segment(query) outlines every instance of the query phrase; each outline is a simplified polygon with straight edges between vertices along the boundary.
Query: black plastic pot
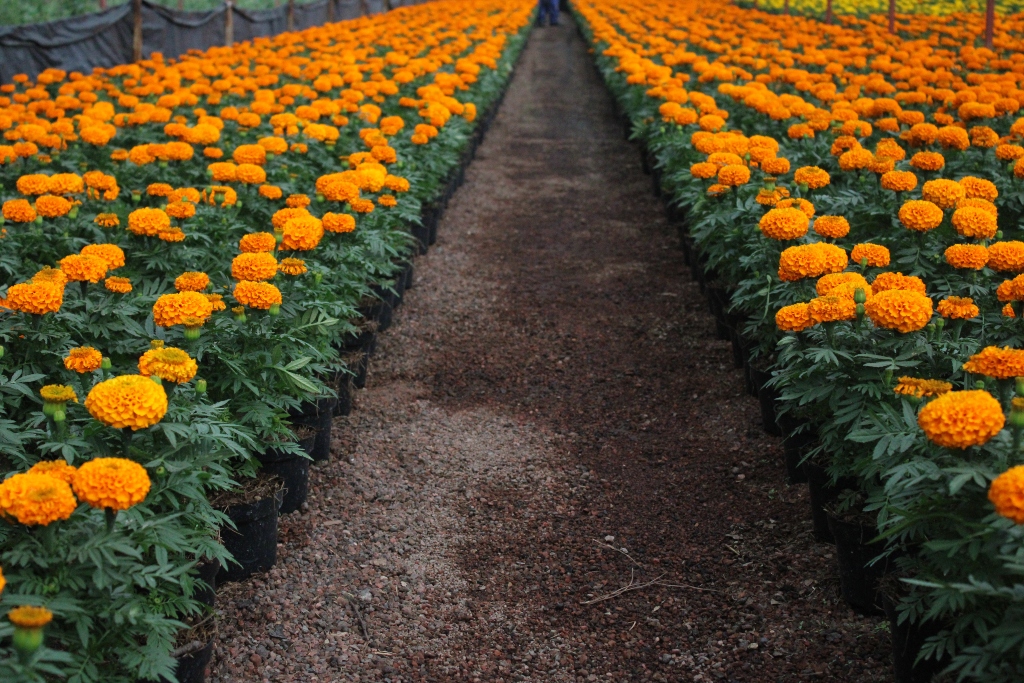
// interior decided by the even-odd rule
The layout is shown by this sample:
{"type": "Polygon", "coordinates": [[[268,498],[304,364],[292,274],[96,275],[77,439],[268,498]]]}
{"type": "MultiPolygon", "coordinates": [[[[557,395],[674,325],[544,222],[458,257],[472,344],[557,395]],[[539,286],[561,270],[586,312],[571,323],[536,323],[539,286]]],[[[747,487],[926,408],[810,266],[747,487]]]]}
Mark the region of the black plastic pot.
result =
{"type": "Polygon", "coordinates": [[[196,591],[193,596],[194,599],[212,608],[215,604],[217,576],[220,570],[220,566],[219,562],[212,560],[205,560],[197,565],[194,570],[198,576],[198,578],[206,584],[206,587],[197,587],[196,591]]]}
{"type": "Polygon", "coordinates": [[[835,543],[834,538],[829,527],[827,513],[824,511],[834,503],[842,492],[856,485],[856,481],[846,478],[842,479],[833,485],[825,468],[814,462],[809,461],[804,464],[804,470],[808,480],[814,536],[817,541],[828,543],[835,543]]]}
{"type": "Polygon", "coordinates": [[[335,407],[338,399],[330,398],[323,398],[313,402],[309,402],[303,405],[303,411],[291,415],[296,423],[314,428],[316,432],[309,453],[314,462],[322,462],[328,460],[330,456],[331,430],[335,407]]]}
{"type": "Polygon", "coordinates": [[[772,377],[770,372],[759,368],[755,365],[750,365],[749,371],[752,383],[756,387],[763,427],[766,433],[775,436],[784,436],[779,426],[776,417],[776,408],[778,397],[778,390],[772,386],[766,386],[772,377]]]}
{"type": "Polygon", "coordinates": [[[917,657],[926,640],[940,631],[941,627],[937,622],[913,623],[909,620],[898,623],[897,603],[883,592],[882,606],[889,623],[892,643],[894,676],[895,683],[929,683],[937,673],[943,669],[948,662],[943,659],[930,659],[917,662],[917,657]]]}
{"type": "Polygon", "coordinates": [[[212,657],[214,639],[210,638],[202,648],[177,657],[175,673],[178,683],[203,683],[205,679],[205,671],[212,657]]]}
{"type": "Polygon", "coordinates": [[[404,274],[405,278],[404,288],[407,290],[414,288],[415,284],[415,276],[414,265],[412,261],[406,261],[404,274]]]}
{"type": "MultiPolygon", "coordinates": [[[[305,501],[308,495],[310,458],[303,455],[289,453],[279,449],[271,448],[256,456],[261,464],[261,471],[267,474],[276,476],[283,482],[284,492],[280,513],[287,514],[298,510],[305,501]]],[[[299,441],[300,448],[307,453],[311,452],[315,439],[315,434],[299,441]]]]}
{"type": "Polygon", "coordinates": [[[884,543],[869,543],[877,534],[876,527],[843,520],[832,514],[826,514],[830,531],[835,541],[841,591],[844,600],[855,610],[864,615],[878,615],[883,613],[879,591],[879,581],[888,572],[889,558],[870,564],[885,548],[884,543]]]}
{"type": "Polygon", "coordinates": [[[233,557],[238,564],[230,563],[220,569],[217,575],[217,584],[245,580],[254,573],[268,571],[276,562],[279,510],[283,500],[283,490],[278,490],[275,495],[250,503],[231,506],[224,511],[234,524],[234,530],[228,526],[221,527],[221,539],[225,548],[233,557]]]}
{"type": "Polygon", "coordinates": [[[798,434],[791,433],[783,437],[784,456],[788,483],[793,484],[805,483],[809,480],[803,464],[803,460],[809,450],[817,444],[817,435],[812,431],[806,431],[798,434]]]}
{"type": "Polygon", "coordinates": [[[368,373],[369,353],[363,351],[355,362],[348,366],[352,369],[354,373],[352,380],[353,385],[359,389],[365,388],[367,381],[368,373]]]}
{"type": "Polygon", "coordinates": [[[339,372],[336,376],[333,385],[338,396],[334,410],[334,416],[346,416],[350,414],[353,406],[353,393],[352,376],[346,372],[339,372]]]}

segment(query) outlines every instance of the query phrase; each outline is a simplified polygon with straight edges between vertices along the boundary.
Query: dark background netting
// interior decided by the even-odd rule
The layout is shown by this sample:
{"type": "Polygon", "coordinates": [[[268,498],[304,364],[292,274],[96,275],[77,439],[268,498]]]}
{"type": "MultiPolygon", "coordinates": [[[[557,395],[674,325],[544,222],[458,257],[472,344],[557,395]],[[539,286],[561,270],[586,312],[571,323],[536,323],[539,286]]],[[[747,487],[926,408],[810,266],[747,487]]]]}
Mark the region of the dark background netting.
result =
{"type": "MultiPolygon", "coordinates": [[[[99,12],[45,23],[0,27],[0,82],[9,82],[15,74],[24,73],[33,78],[47,67],[89,73],[95,67],[108,67],[132,61],[134,20],[131,2],[99,12]]],[[[210,11],[178,11],[144,0],[142,4],[143,58],[158,51],[168,58],[176,57],[192,49],[202,50],[225,43],[226,5],[210,11]]],[[[294,29],[300,30],[329,22],[331,3],[335,22],[362,16],[365,7],[371,15],[385,11],[384,0],[322,0],[294,6],[294,29]]],[[[240,42],[263,36],[272,36],[286,31],[288,24],[288,6],[266,10],[244,10],[233,8],[233,39],[240,42]]],[[[416,0],[391,0],[392,7],[417,4],[416,0]]]]}

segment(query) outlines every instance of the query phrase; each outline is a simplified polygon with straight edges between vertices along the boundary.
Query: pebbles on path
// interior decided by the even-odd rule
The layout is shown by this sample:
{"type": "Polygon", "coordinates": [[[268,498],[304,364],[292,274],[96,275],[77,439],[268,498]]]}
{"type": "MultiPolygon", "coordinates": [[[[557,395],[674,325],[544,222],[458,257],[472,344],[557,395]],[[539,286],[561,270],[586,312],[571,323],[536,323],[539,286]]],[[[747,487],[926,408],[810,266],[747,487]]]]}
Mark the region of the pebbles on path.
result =
{"type": "Polygon", "coordinates": [[[437,246],[417,262],[417,283],[381,343],[353,415],[335,421],[333,460],[313,468],[307,509],[283,517],[279,562],[272,571],[217,593],[222,622],[210,680],[219,683],[259,681],[847,681],[861,683],[888,679],[888,634],[879,620],[856,616],[839,598],[833,547],[812,542],[805,488],[784,484],[780,444],[761,432],[756,402],[746,396],[727,343],[717,341],[701,295],[692,283],[633,147],[628,142],[572,24],[535,31],[499,116],[443,221],[437,246]]]}

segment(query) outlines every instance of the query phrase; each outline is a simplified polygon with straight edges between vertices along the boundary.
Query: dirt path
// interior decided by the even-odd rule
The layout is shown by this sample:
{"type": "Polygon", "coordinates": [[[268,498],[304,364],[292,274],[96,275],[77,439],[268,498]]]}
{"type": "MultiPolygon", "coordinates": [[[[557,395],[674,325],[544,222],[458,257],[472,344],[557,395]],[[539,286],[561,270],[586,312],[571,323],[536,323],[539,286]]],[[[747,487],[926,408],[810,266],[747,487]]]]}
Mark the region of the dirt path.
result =
{"type": "Polygon", "coordinates": [[[498,117],[443,222],[437,247],[417,262],[417,284],[386,335],[353,416],[336,421],[336,458],[314,471],[309,510],[285,519],[280,564],[267,575],[221,591],[223,617],[213,681],[724,681],[888,681],[888,635],[876,620],[857,617],[839,600],[832,547],[811,541],[805,487],[786,487],[779,443],[762,434],[755,401],[747,397],[727,345],[714,339],[713,325],[638,162],[573,26],[536,30],[498,117]],[[662,581],[608,600],[585,604],[625,585],[662,581]]]}

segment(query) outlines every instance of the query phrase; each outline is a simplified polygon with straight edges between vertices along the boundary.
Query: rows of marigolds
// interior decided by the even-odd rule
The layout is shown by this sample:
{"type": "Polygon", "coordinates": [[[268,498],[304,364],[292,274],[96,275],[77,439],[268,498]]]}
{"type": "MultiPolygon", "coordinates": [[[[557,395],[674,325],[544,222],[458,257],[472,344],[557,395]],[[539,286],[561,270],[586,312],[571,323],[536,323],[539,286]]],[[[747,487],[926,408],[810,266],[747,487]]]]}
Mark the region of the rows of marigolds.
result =
{"type": "Polygon", "coordinates": [[[999,16],[993,51],[980,47],[983,17],[904,17],[898,38],[889,34],[883,17],[827,25],[812,19],[684,0],[650,3],[580,0],[576,6],[605,78],[656,168],[658,184],[684,218],[685,238],[712,302],[719,297],[721,328],[732,336],[751,377],[771,380],[763,390],[789,443],[804,441],[804,468],[825,467],[836,493],[828,513],[844,523],[866,522],[880,537],[870,573],[889,567],[882,591],[897,607],[900,622],[930,635],[917,654],[971,681],[1020,681],[1024,675],[1024,472],[1021,442],[1024,429],[1024,243],[1019,224],[1024,211],[1024,119],[1017,116],[1024,99],[1024,16],[999,16]]]}
{"type": "Polygon", "coordinates": [[[331,397],[349,369],[341,352],[361,329],[360,307],[391,288],[415,245],[409,231],[463,162],[480,113],[497,102],[534,11],[531,2],[438,2],[166,60],[159,57],[83,75],[52,70],[0,86],[0,192],[3,220],[0,242],[0,458],[7,477],[0,486],[0,587],[6,618],[0,626],[0,679],[124,682],[175,678],[173,652],[182,629],[208,618],[195,568],[201,561],[231,562],[217,536],[227,520],[217,498],[241,497],[258,482],[260,452],[299,452],[293,417],[320,398],[331,397]]]}

